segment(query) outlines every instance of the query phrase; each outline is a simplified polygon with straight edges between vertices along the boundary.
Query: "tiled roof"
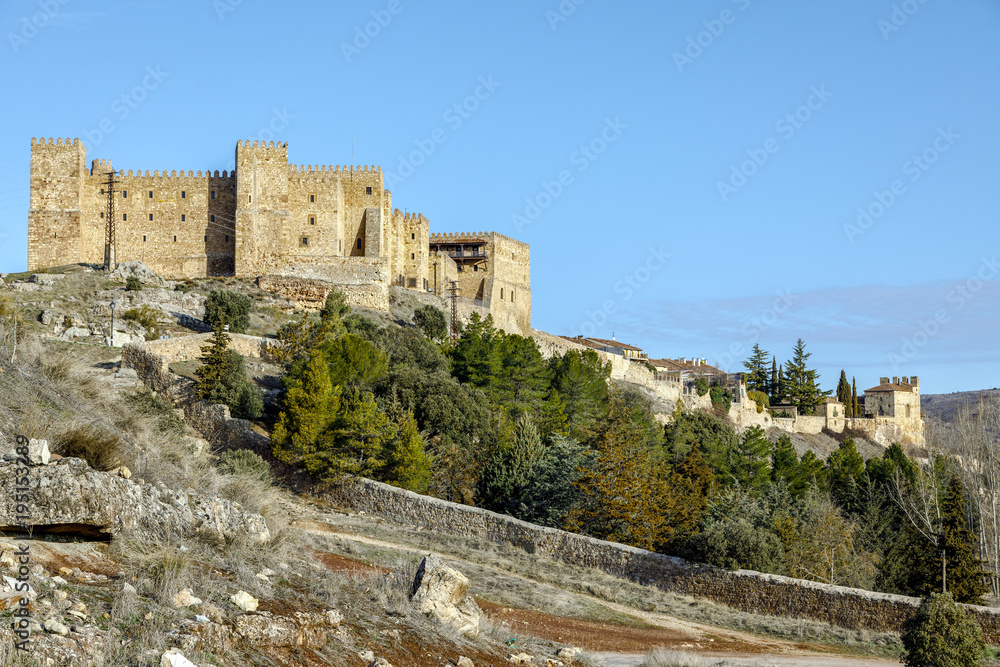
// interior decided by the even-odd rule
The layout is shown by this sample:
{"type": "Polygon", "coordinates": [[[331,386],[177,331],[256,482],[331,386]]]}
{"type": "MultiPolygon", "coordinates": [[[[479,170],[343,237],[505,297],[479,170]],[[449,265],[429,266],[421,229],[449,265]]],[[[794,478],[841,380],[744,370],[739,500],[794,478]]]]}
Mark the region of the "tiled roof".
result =
{"type": "Polygon", "coordinates": [[[622,348],[623,349],[628,349],[637,351],[641,351],[641,348],[636,347],[613,340],[593,338],[588,339],[595,342],[605,346],[622,348]]]}
{"type": "Polygon", "coordinates": [[[882,384],[865,390],[866,393],[871,392],[912,392],[914,388],[912,385],[906,384],[882,384]]]}
{"type": "Polygon", "coordinates": [[[599,349],[603,347],[603,346],[597,344],[588,339],[582,337],[578,337],[560,336],[562,339],[587,347],[595,349],[599,349]]]}

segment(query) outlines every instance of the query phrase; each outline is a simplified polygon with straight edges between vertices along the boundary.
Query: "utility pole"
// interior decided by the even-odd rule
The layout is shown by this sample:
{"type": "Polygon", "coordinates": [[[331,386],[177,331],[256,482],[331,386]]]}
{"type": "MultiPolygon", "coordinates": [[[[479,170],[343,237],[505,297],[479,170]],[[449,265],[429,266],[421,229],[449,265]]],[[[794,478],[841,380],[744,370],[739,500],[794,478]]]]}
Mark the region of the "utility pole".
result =
{"type": "Polygon", "coordinates": [[[457,301],[460,290],[456,280],[450,280],[447,289],[448,297],[451,302],[451,335],[452,341],[456,340],[458,336],[458,316],[457,301]]]}
{"type": "Polygon", "coordinates": [[[109,272],[115,270],[117,265],[116,260],[115,205],[115,186],[119,183],[115,178],[116,172],[113,170],[107,173],[107,180],[105,184],[107,190],[106,235],[104,265],[104,269],[109,272]]]}

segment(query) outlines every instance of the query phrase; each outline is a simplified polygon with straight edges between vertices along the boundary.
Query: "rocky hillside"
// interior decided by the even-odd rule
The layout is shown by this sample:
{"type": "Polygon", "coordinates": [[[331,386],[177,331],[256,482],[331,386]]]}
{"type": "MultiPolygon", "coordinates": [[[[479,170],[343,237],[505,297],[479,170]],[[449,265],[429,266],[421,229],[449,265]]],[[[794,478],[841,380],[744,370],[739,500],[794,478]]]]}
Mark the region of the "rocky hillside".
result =
{"type": "Polygon", "coordinates": [[[925,417],[938,422],[949,423],[954,421],[960,408],[967,405],[975,412],[975,407],[982,395],[1000,395],[1000,389],[990,389],[974,391],[958,392],[947,394],[921,394],[921,410],[925,417]]]}

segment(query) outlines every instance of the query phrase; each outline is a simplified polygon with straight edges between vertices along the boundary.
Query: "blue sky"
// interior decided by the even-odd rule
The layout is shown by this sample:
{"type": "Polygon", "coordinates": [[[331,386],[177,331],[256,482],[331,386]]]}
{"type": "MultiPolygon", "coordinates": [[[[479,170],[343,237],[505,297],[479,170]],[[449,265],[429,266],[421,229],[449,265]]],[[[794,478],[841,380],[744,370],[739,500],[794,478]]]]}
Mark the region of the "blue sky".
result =
{"type": "Polygon", "coordinates": [[[1000,3],[984,0],[843,0],[836,2],[542,0],[497,2],[391,0],[338,2],[9,0],[0,7],[0,71],[8,102],[0,107],[0,271],[25,269],[30,137],[81,137],[88,145],[88,158],[109,158],[124,169],[231,169],[238,138],[285,140],[296,164],[348,164],[376,164],[385,167],[396,206],[427,215],[433,232],[494,230],[531,243],[534,326],[555,333],[610,336],[642,346],[654,356],[701,356],[736,371],[755,341],[784,361],[801,335],[827,388],[832,388],[842,367],[866,388],[885,375],[919,375],[925,394],[1000,386],[1000,275],[995,192],[1000,150],[1000,3]]]}

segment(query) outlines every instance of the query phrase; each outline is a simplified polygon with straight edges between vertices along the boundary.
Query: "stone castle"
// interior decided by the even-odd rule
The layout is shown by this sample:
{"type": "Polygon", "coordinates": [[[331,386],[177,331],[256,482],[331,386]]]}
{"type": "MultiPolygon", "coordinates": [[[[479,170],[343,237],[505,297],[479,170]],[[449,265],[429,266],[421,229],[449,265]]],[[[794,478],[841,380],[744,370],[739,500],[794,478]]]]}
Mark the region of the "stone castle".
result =
{"type": "MultiPolygon", "coordinates": [[[[252,277],[282,276],[289,280],[304,274],[343,289],[353,304],[388,310],[388,287],[392,285],[444,298],[453,280],[459,288],[461,313],[491,313],[502,328],[525,335],[531,331],[530,253],[528,245],[494,232],[431,234],[426,216],[393,209],[391,192],[385,188],[381,167],[299,166],[289,164],[287,143],[239,141],[236,148],[235,171],[116,171],[113,197],[115,240],[113,260],[140,260],[165,277],[176,279],[218,276],[252,277]]],[[[31,183],[28,255],[28,270],[78,263],[104,263],[111,160],[93,160],[88,167],[85,145],[77,139],[31,139],[31,183]]]]}

